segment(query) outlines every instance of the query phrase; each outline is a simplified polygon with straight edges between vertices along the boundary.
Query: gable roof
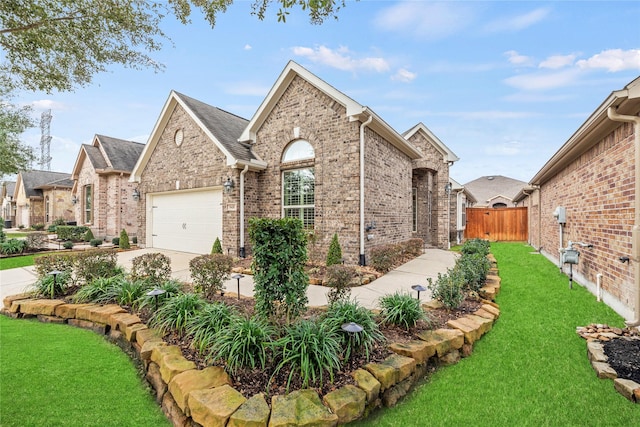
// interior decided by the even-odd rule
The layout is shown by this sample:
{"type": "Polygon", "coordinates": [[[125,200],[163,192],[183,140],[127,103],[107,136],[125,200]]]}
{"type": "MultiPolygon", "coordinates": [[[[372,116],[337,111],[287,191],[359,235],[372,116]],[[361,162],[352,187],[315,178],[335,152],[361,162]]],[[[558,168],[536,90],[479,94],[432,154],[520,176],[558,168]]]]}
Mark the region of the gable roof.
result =
{"type": "Polygon", "coordinates": [[[238,140],[248,121],[238,116],[221,109],[202,102],[172,90],[165,104],[150,136],[131,174],[130,181],[139,181],[142,173],[160,139],[163,131],[172,113],[180,105],[190,117],[212,141],[217,148],[221,150],[226,157],[227,165],[239,167],[247,165],[253,170],[260,170],[265,168],[266,164],[254,154],[249,144],[243,143],[238,140]]]}
{"type": "Polygon", "coordinates": [[[66,173],[54,172],[48,171],[33,170],[29,171],[24,171],[19,173],[15,191],[18,192],[18,186],[23,185],[26,197],[42,197],[42,188],[50,188],[54,186],[68,188],[72,188],[72,182],[70,181],[71,175],[66,173]]]}
{"type": "Polygon", "coordinates": [[[358,103],[326,82],[293,61],[289,61],[271,89],[246,127],[240,137],[240,141],[255,143],[257,132],[266,120],[277,103],[291,83],[298,76],[321,91],[326,95],[345,107],[347,116],[350,121],[366,122],[371,116],[372,120],[368,126],[412,159],[417,159],[423,157],[421,151],[407,140],[390,126],[369,108],[358,103]]]}
{"type": "Polygon", "coordinates": [[[132,141],[115,138],[102,135],[95,135],[92,144],[82,144],[72,171],[71,178],[77,180],[85,158],[89,160],[96,173],[131,173],[133,168],[144,148],[144,144],[132,141]]]}
{"type": "Polygon", "coordinates": [[[467,201],[472,203],[476,203],[477,201],[474,196],[466,187],[462,185],[454,179],[450,177],[449,178],[450,183],[451,181],[452,187],[452,191],[457,192],[457,193],[462,192],[465,194],[467,201]]]}
{"type": "Polygon", "coordinates": [[[2,191],[2,197],[10,196],[13,197],[16,185],[16,181],[4,181],[2,184],[1,193],[2,191]]]}
{"type": "Polygon", "coordinates": [[[444,161],[452,163],[458,161],[459,159],[434,133],[421,122],[402,134],[407,140],[411,138],[415,133],[422,131],[427,137],[430,142],[444,157],[444,161]]]}
{"type": "Polygon", "coordinates": [[[523,187],[527,186],[526,182],[499,175],[490,175],[478,178],[463,185],[475,198],[480,205],[487,205],[489,202],[497,197],[503,197],[512,201],[523,187]]]}

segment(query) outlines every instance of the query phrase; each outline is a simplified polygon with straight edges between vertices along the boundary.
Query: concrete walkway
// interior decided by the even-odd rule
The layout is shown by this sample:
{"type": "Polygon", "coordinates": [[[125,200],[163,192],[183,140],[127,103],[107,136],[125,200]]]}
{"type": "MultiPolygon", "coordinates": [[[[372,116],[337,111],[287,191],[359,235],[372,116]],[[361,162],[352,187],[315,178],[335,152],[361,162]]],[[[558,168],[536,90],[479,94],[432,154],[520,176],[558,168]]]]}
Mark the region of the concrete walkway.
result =
{"type": "MultiPolygon", "coordinates": [[[[390,272],[369,284],[351,289],[351,298],[356,300],[363,306],[369,308],[378,308],[378,300],[382,295],[392,294],[397,291],[417,294],[410,287],[417,284],[427,286],[427,278],[437,279],[438,273],[444,273],[455,264],[456,256],[453,252],[436,249],[426,249],[424,254],[390,272]]],[[[172,277],[181,281],[190,282],[189,263],[197,254],[149,248],[122,252],[118,253],[118,264],[130,271],[132,264],[132,259],[143,254],[159,252],[165,254],[171,259],[172,277]]],[[[0,299],[6,296],[25,292],[35,282],[36,278],[35,270],[33,266],[0,271],[0,299]]],[[[308,289],[309,306],[320,306],[328,304],[326,295],[330,288],[319,286],[310,285],[308,289]]],[[[240,294],[244,296],[253,296],[253,277],[248,275],[240,279],[240,294]]],[[[228,279],[224,286],[227,292],[237,294],[238,284],[237,279],[228,279]]],[[[430,291],[420,293],[420,299],[425,302],[431,299],[430,291]]]]}

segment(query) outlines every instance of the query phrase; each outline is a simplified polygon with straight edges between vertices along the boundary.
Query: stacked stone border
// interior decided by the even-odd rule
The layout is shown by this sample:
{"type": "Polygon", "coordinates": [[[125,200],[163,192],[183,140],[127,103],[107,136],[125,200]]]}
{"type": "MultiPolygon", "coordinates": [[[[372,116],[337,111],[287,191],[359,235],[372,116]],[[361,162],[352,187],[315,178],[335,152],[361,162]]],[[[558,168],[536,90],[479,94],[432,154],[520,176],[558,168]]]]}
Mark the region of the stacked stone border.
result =
{"type": "Polygon", "coordinates": [[[616,328],[601,324],[592,324],[585,327],[577,327],[576,332],[587,341],[587,354],[590,362],[598,377],[602,379],[613,379],[613,382],[615,390],[634,403],[640,403],[640,385],[631,379],[618,378],[617,372],[608,364],[608,357],[605,355],[603,342],[609,341],[614,339],[635,340],[640,340],[640,337],[635,330],[628,328],[616,328]]]}
{"type": "Polygon", "coordinates": [[[315,390],[306,389],[272,397],[270,408],[263,394],[258,394],[247,399],[232,386],[231,380],[222,367],[196,368],[194,363],[184,358],[179,347],[166,344],[158,332],[146,326],[137,315],[130,314],[118,305],[70,304],[61,300],[33,299],[28,293],[4,297],[1,313],[14,318],[36,318],[43,322],[60,323],[88,329],[106,336],[130,355],[144,368],[145,378],[154,390],[156,399],[166,416],[177,426],[228,426],[232,427],[331,426],[341,425],[365,417],[376,408],[393,406],[421,379],[429,372],[429,367],[455,364],[472,353],[474,343],[490,330],[501,313],[494,300],[500,289],[500,280],[494,256],[488,255],[493,266],[480,293],[484,304],[474,313],[449,321],[446,328],[422,332],[413,341],[389,344],[393,354],[380,363],[370,363],[352,373],[356,385],[347,385],[320,397],[315,390]]]}

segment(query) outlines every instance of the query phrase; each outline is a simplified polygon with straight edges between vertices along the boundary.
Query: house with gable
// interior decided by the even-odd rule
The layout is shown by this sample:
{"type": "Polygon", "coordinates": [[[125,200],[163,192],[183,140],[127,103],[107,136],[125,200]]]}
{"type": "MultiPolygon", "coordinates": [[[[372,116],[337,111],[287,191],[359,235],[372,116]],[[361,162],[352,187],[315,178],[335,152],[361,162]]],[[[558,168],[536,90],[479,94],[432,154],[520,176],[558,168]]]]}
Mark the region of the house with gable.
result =
{"type": "Polygon", "coordinates": [[[447,248],[448,244],[448,208],[446,186],[449,181],[449,167],[458,158],[423,125],[419,124],[403,135],[393,129],[371,109],[358,103],[291,60],[286,66],[252,118],[247,120],[174,91],[170,95],[131,176],[140,192],[138,223],[140,245],[208,254],[216,238],[220,238],[225,253],[242,256],[250,254],[247,226],[249,217],[299,217],[323,252],[327,252],[332,235],[337,233],[346,262],[365,264],[372,247],[420,237],[428,245],[447,248]]]}
{"type": "Polygon", "coordinates": [[[122,229],[126,230],[129,236],[135,236],[137,232],[137,186],[129,180],[131,172],[144,148],[144,144],[101,135],[95,135],[91,144],[83,144],[80,149],[71,176],[73,180],[72,197],[74,218],[77,225],[82,225],[90,227],[94,236],[98,238],[110,239],[119,236],[122,229]]]}
{"type": "Polygon", "coordinates": [[[34,170],[20,172],[17,177],[13,198],[15,202],[15,226],[33,227],[38,225],[47,226],[52,224],[56,219],[62,219],[67,222],[72,221],[73,217],[71,194],[73,183],[69,174],[57,172],[34,170]]]}
{"type": "Polygon", "coordinates": [[[472,194],[476,200],[475,207],[483,207],[496,208],[513,207],[515,204],[513,199],[520,190],[527,185],[527,182],[499,175],[489,175],[480,177],[464,184],[465,189],[472,194]]]}
{"type": "Polygon", "coordinates": [[[626,319],[629,326],[640,326],[640,198],[637,193],[640,189],[640,76],[623,88],[612,92],[545,164],[513,200],[529,208],[529,243],[566,272],[570,269],[565,256],[570,245],[578,251],[577,264],[571,264],[573,279],[584,286],[626,319]]]}
{"type": "Polygon", "coordinates": [[[2,225],[8,228],[12,227],[15,221],[15,210],[16,212],[15,202],[13,198],[16,182],[14,181],[5,181],[1,183],[0,192],[0,200],[2,200],[2,206],[0,216],[4,219],[4,223],[2,225]]]}

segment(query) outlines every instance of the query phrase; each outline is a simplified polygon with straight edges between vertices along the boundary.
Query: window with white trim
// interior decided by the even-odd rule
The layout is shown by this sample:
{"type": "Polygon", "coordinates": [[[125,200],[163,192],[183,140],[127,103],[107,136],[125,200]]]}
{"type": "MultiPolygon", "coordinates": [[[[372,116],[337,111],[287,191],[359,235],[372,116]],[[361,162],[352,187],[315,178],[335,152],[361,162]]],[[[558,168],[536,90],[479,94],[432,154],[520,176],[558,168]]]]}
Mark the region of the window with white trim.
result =
{"type": "Polygon", "coordinates": [[[315,173],[314,168],[306,168],[283,172],[283,217],[289,217],[298,218],[302,221],[304,228],[311,229],[314,227],[315,209],[315,173]]]}
{"type": "Polygon", "coordinates": [[[92,211],[93,207],[93,185],[86,185],[84,188],[83,200],[84,202],[84,224],[91,224],[93,219],[92,211]]]}

